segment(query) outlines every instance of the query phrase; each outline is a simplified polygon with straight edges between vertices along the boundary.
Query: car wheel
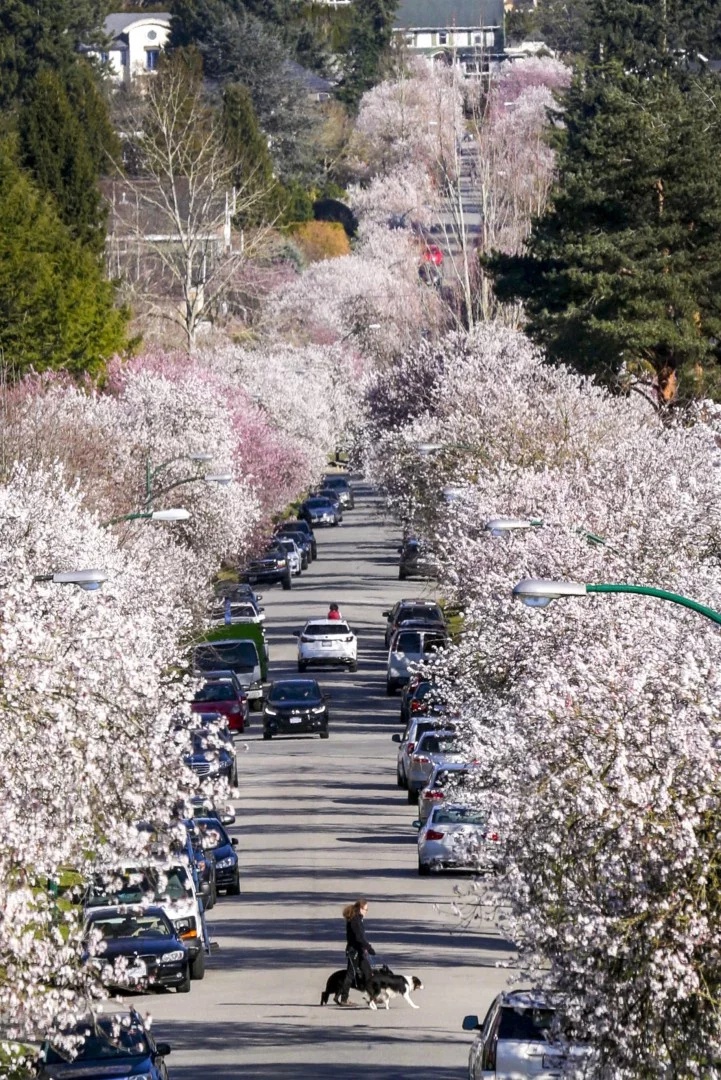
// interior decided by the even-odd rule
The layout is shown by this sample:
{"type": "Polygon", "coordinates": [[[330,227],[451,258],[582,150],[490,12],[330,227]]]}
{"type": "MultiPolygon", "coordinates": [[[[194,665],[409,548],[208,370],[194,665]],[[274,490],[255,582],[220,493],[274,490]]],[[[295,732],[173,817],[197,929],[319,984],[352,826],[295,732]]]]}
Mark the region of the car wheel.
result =
{"type": "Polygon", "coordinates": [[[298,664],[298,672],[301,673],[306,672],[307,668],[307,662],[301,661],[299,659],[298,664]]]}
{"type": "Polygon", "coordinates": [[[430,873],[430,867],[419,860],[418,865],[418,876],[428,876],[430,873]]]}
{"type": "Polygon", "coordinates": [[[256,712],[260,712],[263,707],[263,703],[262,699],[252,699],[249,704],[251,711],[256,712]]]}
{"type": "Polygon", "coordinates": [[[329,732],[326,730],[320,732],[320,738],[323,739],[328,739],[329,737],[329,732]]]}
{"type": "Polygon", "coordinates": [[[352,672],[357,672],[358,668],[358,664],[356,660],[349,665],[349,670],[352,672]]]}
{"type": "Polygon", "coordinates": [[[288,576],[282,579],[282,586],[283,590],[287,591],[292,589],[292,578],[290,574],[286,575],[288,576]]]}
{"type": "Polygon", "coordinates": [[[193,980],[198,981],[203,979],[205,974],[205,955],[202,947],[195,959],[190,964],[190,978],[193,980]]]}
{"type": "Polygon", "coordinates": [[[191,979],[188,968],[186,967],[183,980],[177,985],[176,989],[177,993],[189,993],[191,989],[191,979]]]}
{"type": "Polygon", "coordinates": [[[405,785],[404,779],[399,769],[397,769],[397,786],[404,789],[405,785]]]}
{"type": "Polygon", "coordinates": [[[230,896],[240,895],[241,890],[240,883],[240,876],[239,869],[236,873],[232,883],[227,890],[227,895],[230,896]]]}
{"type": "Polygon", "coordinates": [[[386,692],[387,696],[392,696],[396,694],[397,690],[397,686],[394,682],[388,681],[387,683],[386,692]]]}
{"type": "Polygon", "coordinates": [[[236,763],[233,770],[230,781],[231,786],[235,788],[239,788],[239,777],[238,772],[237,765],[236,763]]]}
{"type": "Polygon", "coordinates": [[[401,568],[400,570],[399,568],[398,578],[401,582],[406,580],[406,571],[401,568]]]}
{"type": "Polygon", "coordinates": [[[408,788],[407,795],[407,799],[408,803],[413,805],[417,805],[419,801],[419,795],[418,791],[408,788]]]}
{"type": "Polygon", "coordinates": [[[268,731],[264,731],[263,734],[263,739],[266,740],[271,740],[272,736],[270,732],[268,731]]]}

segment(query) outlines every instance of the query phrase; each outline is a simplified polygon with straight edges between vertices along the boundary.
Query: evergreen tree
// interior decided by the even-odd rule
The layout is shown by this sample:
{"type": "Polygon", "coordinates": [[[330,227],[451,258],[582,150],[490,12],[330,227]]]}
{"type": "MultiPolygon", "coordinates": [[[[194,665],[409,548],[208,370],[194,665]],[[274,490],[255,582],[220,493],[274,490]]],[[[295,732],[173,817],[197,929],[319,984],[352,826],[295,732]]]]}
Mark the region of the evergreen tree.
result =
{"type": "Polygon", "coordinates": [[[75,373],[100,371],[105,360],[124,347],[126,315],[113,306],[113,286],[105,280],[98,258],[71,236],[70,232],[60,220],[50,197],[40,192],[30,178],[19,166],[12,145],[0,144],[0,352],[14,379],[30,370],[65,369],[75,373]]]}
{"type": "Polygon", "coordinates": [[[87,64],[80,62],[64,76],[48,69],[42,69],[28,87],[25,102],[18,116],[19,144],[22,164],[31,171],[39,186],[54,197],[61,218],[77,239],[99,252],[105,241],[105,213],[98,187],[99,173],[107,171],[111,158],[120,159],[120,149],[109,121],[106,104],[98,90],[94,77],[87,64]]]}
{"type": "Polygon", "coordinates": [[[2,0],[0,7],[0,109],[4,109],[23,96],[27,86],[42,67],[49,67],[56,71],[65,72],[76,64],[78,46],[98,41],[105,15],[110,8],[109,0],[2,0]]]}
{"type": "Polygon", "coordinates": [[[381,76],[382,61],[391,41],[394,17],[398,6],[398,0],[354,0],[349,35],[349,44],[344,63],[344,74],[339,95],[346,104],[355,107],[364,93],[377,83],[381,76]]]}
{"type": "Polygon", "coordinates": [[[721,354],[721,172],[718,167],[718,147],[721,134],[721,89],[713,78],[700,78],[685,87],[668,75],[649,78],[626,72],[618,63],[579,73],[568,94],[560,140],[557,181],[546,213],[534,224],[525,256],[512,257],[496,254],[488,261],[500,299],[524,301],[530,336],[547,349],[550,359],[566,362],[615,386],[621,377],[643,374],[653,378],[662,401],[675,398],[679,382],[682,396],[718,390],[721,354]]]}
{"type": "Polygon", "coordinates": [[[236,188],[255,198],[253,205],[247,208],[240,224],[250,225],[274,217],[277,204],[278,185],[273,172],[273,165],[266,138],[258,125],[249,91],[241,83],[227,85],[223,94],[223,132],[224,144],[233,166],[233,181],[236,188]]]}

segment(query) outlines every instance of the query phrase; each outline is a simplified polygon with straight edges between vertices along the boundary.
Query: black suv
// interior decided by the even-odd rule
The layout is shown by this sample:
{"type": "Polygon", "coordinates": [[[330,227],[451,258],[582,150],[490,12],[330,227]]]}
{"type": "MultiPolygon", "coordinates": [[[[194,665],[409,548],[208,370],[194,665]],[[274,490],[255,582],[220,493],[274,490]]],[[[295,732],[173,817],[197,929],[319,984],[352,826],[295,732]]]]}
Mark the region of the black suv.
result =
{"type": "Polygon", "coordinates": [[[344,509],[353,509],[355,504],[354,499],[354,495],[347,478],[341,474],[326,474],[323,479],[323,488],[333,490],[340,496],[341,504],[344,509]]]}
{"type": "Polygon", "coordinates": [[[255,558],[251,559],[245,571],[244,576],[247,582],[251,584],[262,582],[268,584],[281,583],[284,590],[290,590],[292,586],[292,577],[286,550],[281,545],[271,544],[263,554],[255,558]]]}
{"type": "Polygon", "coordinates": [[[433,570],[428,551],[420,540],[409,536],[398,549],[400,557],[398,578],[402,581],[410,577],[432,577],[433,570]]]}
{"type": "Polygon", "coordinates": [[[393,633],[402,626],[419,629],[437,629],[443,632],[447,632],[447,623],[442,610],[436,602],[420,599],[403,599],[395,604],[393,608],[383,612],[383,616],[388,620],[385,631],[385,645],[388,649],[393,633]]]}

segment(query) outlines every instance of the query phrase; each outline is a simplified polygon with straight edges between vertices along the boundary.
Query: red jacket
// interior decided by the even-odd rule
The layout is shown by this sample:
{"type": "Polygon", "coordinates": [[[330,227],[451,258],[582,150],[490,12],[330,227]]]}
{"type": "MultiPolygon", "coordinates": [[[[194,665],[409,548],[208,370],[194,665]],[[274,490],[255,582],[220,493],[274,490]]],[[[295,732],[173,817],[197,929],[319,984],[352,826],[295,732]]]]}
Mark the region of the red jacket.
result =
{"type": "Polygon", "coordinates": [[[342,618],[341,613],[337,610],[329,610],[327,617],[328,620],[341,620],[342,618]]]}

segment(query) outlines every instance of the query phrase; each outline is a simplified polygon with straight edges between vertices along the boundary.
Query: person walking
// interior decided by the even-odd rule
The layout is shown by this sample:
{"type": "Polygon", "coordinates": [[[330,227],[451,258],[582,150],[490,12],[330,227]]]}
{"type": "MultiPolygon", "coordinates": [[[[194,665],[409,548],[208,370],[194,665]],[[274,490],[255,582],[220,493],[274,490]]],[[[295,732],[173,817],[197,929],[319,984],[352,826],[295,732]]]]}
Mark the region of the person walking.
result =
{"type": "Polygon", "coordinates": [[[368,957],[375,954],[375,950],[368,940],[365,929],[364,919],[368,909],[367,899],[361,898],[343,909],[342,913],[345,921],[347,970],[340,994],[340,1004],[344,1006],[350,1005],[348,997],[351,986],[361,990],[367,985],[372,975],[371,965],[368,957]]]}
{"type": "Polygon", "coordinates": [[[327,617],[328,620],[339,621],[343,618],[340,612],[339,607],[337,603],[331,603],[329,607],[329,611],[327,617]]]}

